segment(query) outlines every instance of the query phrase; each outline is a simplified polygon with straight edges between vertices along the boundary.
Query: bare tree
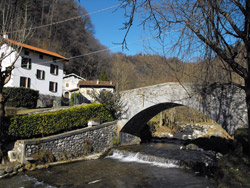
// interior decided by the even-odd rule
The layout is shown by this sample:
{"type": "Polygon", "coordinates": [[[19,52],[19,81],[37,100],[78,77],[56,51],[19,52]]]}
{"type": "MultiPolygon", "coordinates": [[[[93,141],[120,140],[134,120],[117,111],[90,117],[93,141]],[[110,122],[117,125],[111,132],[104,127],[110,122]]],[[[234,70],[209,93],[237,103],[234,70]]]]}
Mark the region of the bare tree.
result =
{"type": "MultiPolygon", "coordinates": [[[[250,1],[246,0],[186,0],[182,1],[176,0],[122,0],[124,3],[121,8],[124,8],[129,20],[124,26],[128,33],[132,25],[136,14],[141,14],[141,21],[142,25],[153,30],[153,32],[158,32],[159,39],[167,33],[175,31],[174,35],[176,40],[173,44],[171,49],[177,51],[179,55],[193,54],[198,49],[201,56],[205,55],[205,59],[213,59],[216,57],[221,60],[222,64],[220,66],[221,68],[229,73],[230,77],[233,75],[239,78],[235,83],[233,79],[228,79],[222,84],[234,85],[244,90],[246,94],[245,102],[246,102],[248,113],[248,122],[250,122],[250,10],[250,1]],[[242,82],[238,80],[244,80],[242,82]]],[[[209,66],[205,66],[208,70],[211,65],[210,61],[203,61],[209,66]]],[[[126,45],[126,35],[122,44],[126,45]]],[[[210,85],[217,84],[210,81],[210,85]]],[[[249,142],[250,140],[250,127],[249,129],[249,142]]]]}
{"type": "Polygon", "coordinates": [[[0,3],[0,20],[1,22],[0,29],[2,36],[0,36],[0,94],[0,134],[2,131],[2,127],[4,122],[5,112],[4,106],[7,98],[7,96],[4,96],[3,91],[4,86],[7,84],[11,77],[11,73],[15,66],[15,64],[19,57],[22,49],[22,44],[26,39],[30,33],[30,29],[27,29],[28,19],[27,11],[25,9],[21,9],[17,5],[15,1],[7,0],[2,0],[0,3]]]}

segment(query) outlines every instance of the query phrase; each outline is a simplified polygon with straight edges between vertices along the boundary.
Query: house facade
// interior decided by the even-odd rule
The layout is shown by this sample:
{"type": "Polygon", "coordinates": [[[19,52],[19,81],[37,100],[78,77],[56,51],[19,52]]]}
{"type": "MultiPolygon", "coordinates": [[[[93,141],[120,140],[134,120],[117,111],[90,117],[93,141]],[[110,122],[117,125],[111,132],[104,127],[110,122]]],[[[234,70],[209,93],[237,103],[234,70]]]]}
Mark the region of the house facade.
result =
{"type": "Polygon", "coordinates": [[[62,89],[63,95],[66,99],[70,99],[71,93],[72,93],[79,90],[78,85],[79,81],[85,80],[87,80],[73,73],[66,75],[64,75],[63,80],[63,85],[62,89]]]}
{"type": "Polygon", "coordinates": [[[111,82],[113,81],[108,81],[90,80],[82,80],[84,81],[79,81],[78,85],[79,91],[83,97],[90,101],[91,102],[93,102],[93,100],[92,96],[91,96],[93,92],[98,93],[100,93],[100,91],[104,90],[112,92],[116,91],[115,90],[115,83],[111,82]]]}
{"type": "MultiPolygon", "coordinates": [[[[56,53],[39,48],[29,45],[21,43],[5,38],[6,42],[0,49],[0,53],[8,54],[14,49],[7,44],[16,45],[22,47],[21,53],[16,62],[12,71],[11,79],[9,81],[4,87],[21,87],[30,88],[36,90],[38,90],[40,95],[56,97],[62,97],[63,75],[63,61],[67,61],[66,58],[56,53]]],[[[8,57],[3,60],[2,65],[3,66],[2,70],[11,65],[11,64],[16,57],[18,52],[15,51],[8,56],[8,57]]]]}

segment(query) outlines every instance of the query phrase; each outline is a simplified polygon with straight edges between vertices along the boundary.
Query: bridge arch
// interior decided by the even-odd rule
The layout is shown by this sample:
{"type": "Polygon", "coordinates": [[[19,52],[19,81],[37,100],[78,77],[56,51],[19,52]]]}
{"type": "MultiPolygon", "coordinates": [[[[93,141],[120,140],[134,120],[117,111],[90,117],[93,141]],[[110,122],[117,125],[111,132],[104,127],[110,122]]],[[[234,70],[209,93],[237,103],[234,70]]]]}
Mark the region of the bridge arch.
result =
{"type": "Polygon", "coordinates": [[[143,128],[148,121],[156,115],[162,111],[173,108],[179,106],[183,106],[180,104],[168,102],[167,102],[165,103],[160,103],[143,110],[130,119],[124,126],[121,131],[122,132],[131,134],[135,136],[140,137],[140,133],[143,128]]]}
{"type": "Polygon", "coordinates": [[[191,84],[167,83],[155,85],[126,91],[121,93],[122,100],[126,106],[126,112],[118,123],[118,125],[122,133],[126,133],[131,135],[138,136],[140,131],[147,122],[155,115],[163,110],[183,105],[192,108],[201,112],[219,124],[232,136],[237,126],[247,127],[247,119],[246,106],[244,98],[244,92],[241,91],[232,87],[216,89],[209,93],[203,94],[196,91],[191,84]],[[139,129],[135,131],[135,126],[139,129]]]}

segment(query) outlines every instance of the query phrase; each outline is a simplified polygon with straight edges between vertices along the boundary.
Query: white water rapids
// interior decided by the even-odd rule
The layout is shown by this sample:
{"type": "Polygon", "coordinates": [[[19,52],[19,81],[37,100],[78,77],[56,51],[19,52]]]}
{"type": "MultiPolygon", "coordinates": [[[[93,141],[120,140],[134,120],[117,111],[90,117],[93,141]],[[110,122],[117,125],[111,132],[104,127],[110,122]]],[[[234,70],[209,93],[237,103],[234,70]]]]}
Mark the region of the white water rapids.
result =
{"type": "Polygon", "coordinates": [[[106,157],[106,158],[110,158],[118,160],[122,162],[131,162],[142,163],[151,165],[159,167],[168,168],[177,168],[179,167],[178,163],[180,163],[176,160],[172,160],[164,158],[154,156],[150,155],[145,155],[138,152],[136,153],[124,151],[116,150],[111,151],[113,152],[112,155],[106,157]]]}

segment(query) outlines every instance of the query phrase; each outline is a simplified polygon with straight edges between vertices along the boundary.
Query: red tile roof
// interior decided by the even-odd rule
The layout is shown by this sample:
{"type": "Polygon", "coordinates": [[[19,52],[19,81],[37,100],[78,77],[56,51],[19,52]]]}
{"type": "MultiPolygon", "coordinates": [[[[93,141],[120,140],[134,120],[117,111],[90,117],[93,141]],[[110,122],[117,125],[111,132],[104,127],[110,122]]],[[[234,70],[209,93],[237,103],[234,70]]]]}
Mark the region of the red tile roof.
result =
{"type": "Polygon", "coordinates": [[[67,60],[67,58],[60,55],[54,52],[53,52],[46,50],[36,47],[22,43],[9,39],[5,38],[6,42],[7,40],[8,42],[18,46],[20,46],[24,48],[32,50],[38,52],[49,55],[55,57],[62,59],[67,60]]]}
{"type": "Polygon", "coordinates": [[[79,81],[77,86],[79,87],[82,86],[97,86],[101,87],[99,86],[108,87],[115,87],[115,83],[111,81],[107,81],[91,80],[81,80],[83,81],[79,81]]]}

